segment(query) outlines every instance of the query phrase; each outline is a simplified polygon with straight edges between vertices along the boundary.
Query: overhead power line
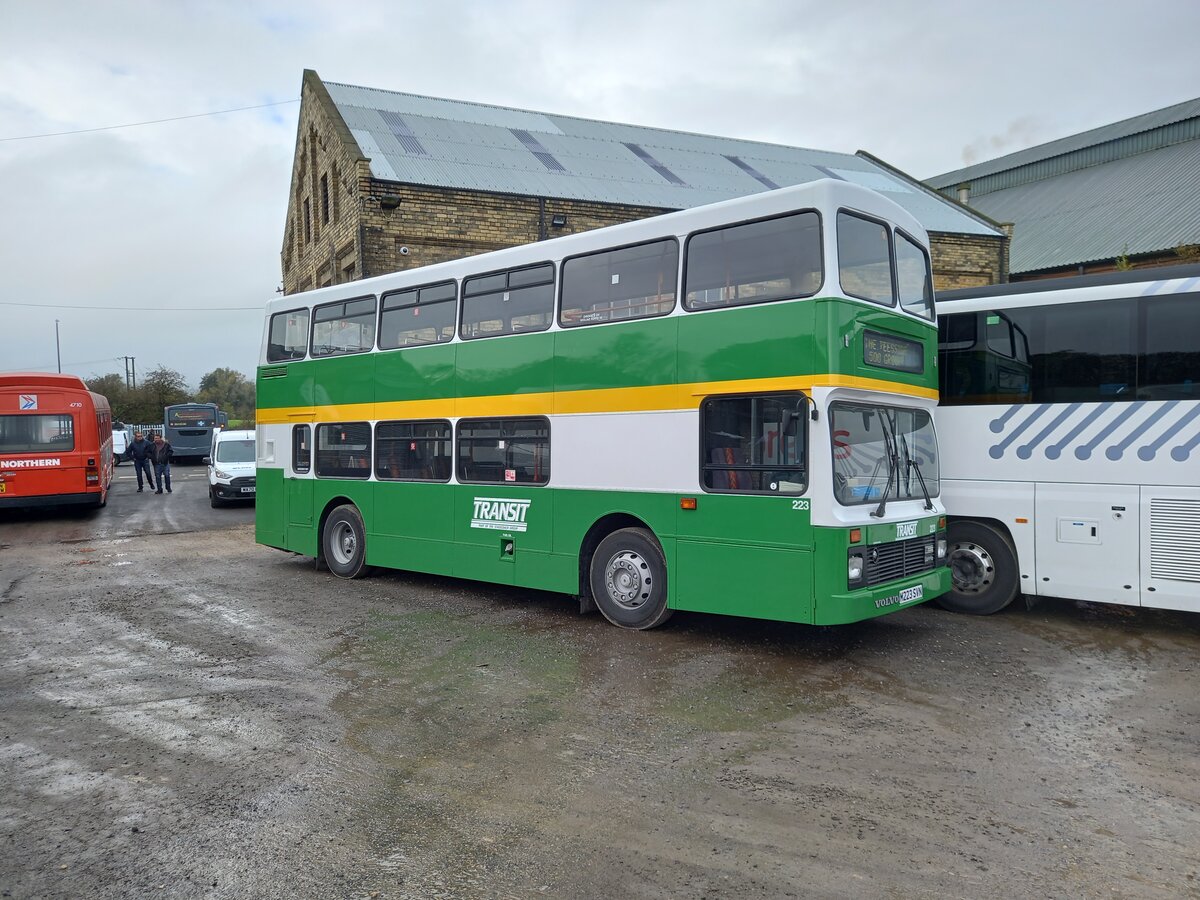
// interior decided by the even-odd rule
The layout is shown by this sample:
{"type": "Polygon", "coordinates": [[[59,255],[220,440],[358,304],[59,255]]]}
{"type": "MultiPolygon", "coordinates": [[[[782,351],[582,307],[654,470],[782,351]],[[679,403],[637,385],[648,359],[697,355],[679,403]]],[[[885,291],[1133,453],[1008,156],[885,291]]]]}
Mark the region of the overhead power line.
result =
{"type": "Polygon", "coordinates": [[[248,311],[262,313],[265,309],[265,303],[261,305],[248,307],[179,307],[111,306],[77,305],[7,301],[0,301],[0,305],[42,308],[70,309],[104,311],[176,312],[248,311]]]}
{"type": "Polygon", "coordinates": [[[135,127],[198,118],[214,116],[291,104],[300,102],[298,98],[294,99],[252,106],[220,110],[196,114],[179,116],[147,121],[58,132],[8,137],[0,138],[0,142],[15,141],[81,134],[135,127]]]}

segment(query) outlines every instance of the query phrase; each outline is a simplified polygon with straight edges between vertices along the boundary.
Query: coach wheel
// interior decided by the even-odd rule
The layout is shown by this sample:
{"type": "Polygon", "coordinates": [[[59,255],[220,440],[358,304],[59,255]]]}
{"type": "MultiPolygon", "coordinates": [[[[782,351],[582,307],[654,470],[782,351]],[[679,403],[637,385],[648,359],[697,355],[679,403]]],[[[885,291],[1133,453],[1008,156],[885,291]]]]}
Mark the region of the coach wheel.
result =
{"type": "Polygon", "coordinates": [[[326,520],[322,533],[322,548],[328,568],[337,575],[346,578],[360,578],[370,571],[365,563],[365,529],[361,515],[356,507],[347,504],[335,508],[326,520]]]}
{"type": "Polygon", "coordinates": [[[642,528],[625,528],[610,534],[598,545],[590,564],[590,581],[593,597],[602,614],[612,623],[621,627],[640,630],[652,628],[664,623],[673,613],[667,606],[667,585],[665,556],[651,533],[642,528]]]}
{"type": "Polygon", "coordinates": [[[952,576],[952,590],[936,600],[942,607],[952,611],[978,615],[989,615],[1006,607],[1016,597],[1018,584],[1017,562],[1015,553],[1006,538],[989,526],[969,521],[953,521],[948,525],[949,563],[952,576]]]}

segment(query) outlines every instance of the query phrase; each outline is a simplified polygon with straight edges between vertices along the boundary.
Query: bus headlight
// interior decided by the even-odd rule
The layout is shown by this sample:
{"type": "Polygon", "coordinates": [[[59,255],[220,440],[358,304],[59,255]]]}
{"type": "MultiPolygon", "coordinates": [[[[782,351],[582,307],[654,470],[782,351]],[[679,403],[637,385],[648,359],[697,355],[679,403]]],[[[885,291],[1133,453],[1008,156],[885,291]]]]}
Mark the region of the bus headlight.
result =
{"type": "Polygon", "coordinates": [[[947,557],[948,544],[946,536],[944,533],[938,535],[936,542],[936,557],[939,563],[944,563],[947,557]]]}
{"type": "Polygon", "coordinates": [[[862,581],[864,574],[864,564],[862,555],[855,553],[848,556],[848,582],[852,586],[862,581]]]}

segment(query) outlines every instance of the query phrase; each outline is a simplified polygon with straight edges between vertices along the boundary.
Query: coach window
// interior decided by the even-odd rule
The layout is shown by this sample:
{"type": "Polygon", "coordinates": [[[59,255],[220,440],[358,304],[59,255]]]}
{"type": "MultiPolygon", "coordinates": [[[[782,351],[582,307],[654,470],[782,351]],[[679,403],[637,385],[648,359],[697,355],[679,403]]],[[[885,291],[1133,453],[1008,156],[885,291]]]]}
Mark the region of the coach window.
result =
{"type": "Polygon", "coordinates": [[[802,212],[776,218],[739,224],[691,235],[686,246],[684,305],[687,310],[701,310],[815,295],[823,281],[820,216],[814,212],[802,212]]]}
{"type": "Polygon", "coordinates": [[[660,316],[672,311],[675,304],[679,252],[677,240],[669,239],[567,259],[563,264],[560,324],[566,327],[660,316]]]}
{"type": "Polygon", "coordinates": [[[897,229],[895,236],[897,283],[901,308],[927,319],[932,319],[934,307],[932,278],[929,258],[925,249],[902,232],[897,229]]]}
{"type": "Polygon", "coordinates": [[[319,357],[363,352],[372,349],[375,333],[375,320],[376,302],[374,296],[320,305],[313,309],[312,345],[311,352],[314,357],[319,357]]]}
{"type": "Polygon", "coordinates": [[[1031,378],[1031,400],[1036,403],[1130,401],[1135,400],[1137,371],[1136,354],[1136,304],[1134,299],[1122,299],[1014,308],[1005,311],[1019,333],[1027,336],[1031,378]]]}
{"type": "Polygon", "coordinates": [[[370,478],[371,438],[371,427],[367,422],[320,424],[316,430],[316,473],[317,477],[366,479],[370,478]]]}
{"type": "Polygon", "coordinates": [[[701,407],[702,485],[707,492],[801,494],[807,486],[807,399],[799,392],[749,396],[717,397],[706,399],[701,407]]]}
{"type": "Polygon", "coordinates": [[[1194,400],[1200,398],[1200,348],[1196,339],[1200,332],[1200,293],[1145,297],[1140,300],[1142,320],[1138,381],[1138,399],[1157,400],[1194,400]]]}
{"type": "Polygon", "coordinates": [[[308,309],[299,309],[275,314],[271,318],[268,339],[267,362],[278,362],[305,358],[308,341],[309,315],[308,309]]]}
{"type": "Polygon", "coordinates": [[[554,299],[554,269],[551,263],[466,279],[463,286],[462,318],[460,332],[462,339],[470,339],[546,330],[552,322],[554,299]]]}
{"type": "Polygon", "coordinates": [[[531,418],[460,420],[458,424],[458,461],[457,474],[459,481],[477,483],[545,485],[550,477],[550,426],[548,418],[531,418]]]}
{"type": "Polygon", "coordinates": [[[851,296],[888,306],[895,306],[891,258],[891,245],[888,228],[882,223],[843,211],[838,213],[837,241],[839,264],[839,276],[843,292],[851,296]]]}
{"type": "Polygon", "coordinates": [[[451,281],[386,294],[382,296],[379,341],[379,349],[391,349],[437,343],[448,341],[454,336],[457,291],[455,283],[451,281]]]}
{"type": "Polygon", "coordinates": [[[311,467],[311,430],[308,424],[293,426],[292,435],[292,468],[294,473],[305,474],[309,472],[311,467]]]}
{"type": "Polygon", "coordinates": [[[376,478],[384,480],[429,481],[445,482],[449,480],[452,466],[452,446],[451,427],[449,421],[417,421],[413,422],[379,422],[375,428],[376,450],[376,478]]]}

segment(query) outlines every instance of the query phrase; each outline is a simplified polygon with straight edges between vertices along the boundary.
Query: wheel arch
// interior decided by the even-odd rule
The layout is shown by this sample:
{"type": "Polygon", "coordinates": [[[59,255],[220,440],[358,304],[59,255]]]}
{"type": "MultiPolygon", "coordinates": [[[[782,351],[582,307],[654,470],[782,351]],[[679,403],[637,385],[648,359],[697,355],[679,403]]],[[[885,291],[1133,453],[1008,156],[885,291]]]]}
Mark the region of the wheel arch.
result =
{"type": "Polygon", "coordinates": [[[339,495],[330,499],[324,506],[318,519],[316,528],[317,558],[321,563],[325,561],[323,534],[326,522],[332,511],[343,505],[348,505],[354,507],[361,517],[361,508],[351,499],[344,495],[339,495]]]}
{"type": "Polygon", "coordinates": [[[644,519],[628,513],[620,512],[612,512],[601,517],[592,524],[582,539],[578,556],[578,579],[579,597],[589,601],[593,599],[590,583],[590,565],[592,557],[600,543],[609,535],[624,528],[641,528],[650,533],[662,550],[662,542],[655,531],[644,519]]]}

